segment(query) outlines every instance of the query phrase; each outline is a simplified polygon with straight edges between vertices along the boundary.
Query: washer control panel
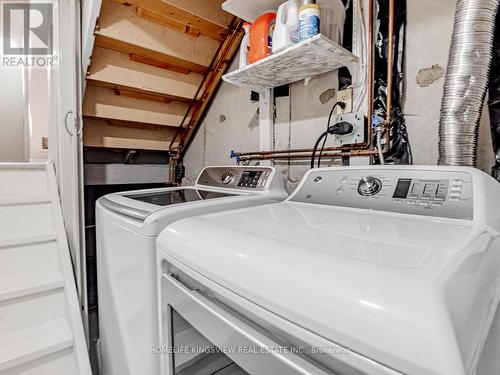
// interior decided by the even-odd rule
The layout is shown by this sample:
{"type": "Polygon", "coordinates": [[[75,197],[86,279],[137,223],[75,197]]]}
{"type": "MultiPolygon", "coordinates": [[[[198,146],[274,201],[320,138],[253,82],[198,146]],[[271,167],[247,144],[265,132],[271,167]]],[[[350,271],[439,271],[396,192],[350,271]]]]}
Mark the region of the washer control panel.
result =
{"type": "Polygon", "coordinates": [[[255,170],[254,171],[244,170],[240,178],[238,183],[238,187],[245,187],[249,188],[256,189],[263,180],[261,179],[262,177],[263,171],[255,170]]]}
{"type": "Polygon", "coordinates": [[[396,168],[367,170],[353,169],[320,169],[312,171],[297,192],[292,196],[291,201],[339,206],[420,215],[469,220],[473,220],[473,195],[472,176],[466,172],[407,169],[400,169],[396,168]]]}
{"type": "Polygon", "coordinates": [[[242,190],[261,191],[267,190],[274,175],[274,171],[272,168],[262,167],[208,167],[201,172],[196,184],[207,186],[242,190]]]}

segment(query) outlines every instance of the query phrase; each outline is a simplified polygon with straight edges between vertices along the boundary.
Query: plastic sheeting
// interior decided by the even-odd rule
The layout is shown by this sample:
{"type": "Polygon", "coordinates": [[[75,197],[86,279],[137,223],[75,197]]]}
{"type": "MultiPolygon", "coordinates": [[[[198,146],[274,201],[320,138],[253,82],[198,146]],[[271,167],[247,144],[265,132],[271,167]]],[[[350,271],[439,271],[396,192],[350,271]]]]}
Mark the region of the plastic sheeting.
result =
{"type": "MultiPolygon", "coordinates": [[[[406,16],[407,9],[406,0],[395,1],[395,9],[394,62],[393,79],[394,85],[392,94],[393,100],[392,120],[390,125],[391,131],[391,146],[389,151],[385,158],[386,164],[412,164],[413,161],[405,119],[402,109],[402,103],[405,90],[404,81],[405,38],[407,21],[406,16]]],[[[374,111],[373,115],[386,118],[387,114],[386,102],[387,96],[387,75],[388,53],[389,19],[389,0],[376,0],[376,25],[375,36],[376,34],[374,63],[375,69],[374,76],[375,80],[374,89],[374,111]]],[[[375,157],[375,162],[379,163],[378,157],[375,157]]],[[[376,135],[374,133],[374,145],[376,135]]]]}
{"type": "Polygon", "coordinates": [[[500,181],[500,11],[496,18],[495,37],[493,51],[493,56],[489,86],[489,107],[493,144],[496,159],[496,163],[492,170],[493,177],[500,181]]]}
{"type": "MultiPolygon", "coordinates": [[[[402,104],[404,93],[404,77],[403,73],[405,52],[406,14],[406,0],[396,1],[395,16],[395,49],[393,101],[393,108],[391,128],[391,147],[385,161],[389,164],[412,164],[412,155],[404,115],[402,109],[402,104]]],[[[374,65],[375,69],[374,76],[375,80],[374,87],[374,114],[369,114],[385,119],[386,115],[387,68],[388,58],[387,52],[389,23],[389,0],[376,0],[376,32],[374,65]]],[[[347,50],[352,50],[352,0],[343,0],[346,8],[346,20],[343,45],[347,50]]],[[[339,73],[339,87],[348,87],[351,83],[351,76],[347,68],[340,68],[339,73]]],[[[372,143],[376,145],[376,135],[374,133],[372,143]]],[[[378,157],[374,157],[375,163],[379,163],[378,157]]]]}

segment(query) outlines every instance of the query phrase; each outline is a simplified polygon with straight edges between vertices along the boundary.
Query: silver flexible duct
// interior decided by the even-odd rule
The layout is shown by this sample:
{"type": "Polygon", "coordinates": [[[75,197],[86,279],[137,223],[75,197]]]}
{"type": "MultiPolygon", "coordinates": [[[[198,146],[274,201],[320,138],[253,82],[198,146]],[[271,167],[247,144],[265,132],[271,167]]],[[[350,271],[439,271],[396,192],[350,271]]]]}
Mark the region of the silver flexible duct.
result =
{"type": "Polygon", "coordinates": [[[480,120],[485,96],[488,84],[496,17],[500,0],[458,0],[457,5],[453,35],[441,109],[440,128],[439,159],[439,165],[476,166],[480,120]]]}

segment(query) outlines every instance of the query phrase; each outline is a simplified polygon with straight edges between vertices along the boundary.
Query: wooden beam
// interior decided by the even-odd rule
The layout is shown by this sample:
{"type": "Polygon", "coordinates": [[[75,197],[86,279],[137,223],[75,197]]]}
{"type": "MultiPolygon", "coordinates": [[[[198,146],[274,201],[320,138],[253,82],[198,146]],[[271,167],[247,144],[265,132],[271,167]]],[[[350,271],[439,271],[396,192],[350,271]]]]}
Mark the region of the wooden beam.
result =
{"type": "MultiPolygon", "coordinates": [[[[133,53],[128,56],[131,61],[143,64],[148,65],[162,69],[168,70],[182,74],[188,74],[192,72],[196,72],[197,71],[188,68],[176,66],[171,64],[167,62],[157,60],[153,58],[133,53]]],[[[208,72],[208,68],[201,67],[199,73],[204,75],[208,72]]]]}
{"type": "Polygon", "coordinates": [[[87,79],[90,84],[104,87],[120,89],[160,98],[161,102],[165,99],[178,100],[192,100],[196,94],[197,90],[204,77],[195,73],[184,74],[178,73],[132,61],[128,55],[107,49],[95,47],[92,57],[92,62],[87,79]]]}
{"type": "Polygon", "coordinates": [[[143,62],[149,65],[158,67],[180,73],[186,74],[193,72],[200,74],[206,74],[209,68],[207,67],[186,61],[152,50],[118,39],[112,38],[97,31],[95,37],[95,46],[112,50],[123,53],[129,54],[131,60],[137,62],[148,61],[149,63],[143,62]]]}
{"type": "Polygon", "coordinates": [[[195,71],[200,73],[200,66],[205,68],[209,66],[219,46],[218,42],[204,36],[193,38],[188,35],[146,20],[136,14],[135,8],[124,6],[113,0],[104,0],[102,6],[99,22],[99,29],[96,33],[97,37],[101,39],[96,41],[98,45],[125,53],[135,53],[195,71]],[[102,45],[102,39],[106,39],[106,45],[102,45]]]}
{"type": "Polygon", "coordinates": [[[200,31],[201,34],[213,39],[220,41],[232,19],[233,16],[222,10],[222,0],[191,0],[173,1],[151,0],[115,0],[126,5],[131,5],[136,7],[149,10],[176,22],[176,23],[192,27],[200,31]]]}
{"type": "Polygon", "coordinates": [[[173,29],[187,34],[191,36],[196,38],[200,36],[201,32],[200,30],[188,25],[179,22],[171,18],[167,17],[155,12],[148,9],[142,8],[137,8],[137,15],[146,19],[152,22],[155,22],[163,26],[169,27],[173,29]]]}
{"type": "Polygon", "coordinates": [[[104,82],[99,81],[87,80],[88,84],[91,86],[101,87],[105,88],[112,89],[115,95],[121,95],[139,99],[146,100],[163,103],[170,103],[174,100],[168,97],[153,93],[144,92],[130,87],[118,85],[111,84],[104,82]]]}
{"type": "Polygon", "coordinates": [[[226,12],[222,8],[222,4],[226,1],[224,0],[162,0],[161,1],[168,6],[177,8],[187,13],[193,14],[201,19],[207,20],[219,26],[227,28],[234,16],[226,12]]]}
{"type": "Polygon", "coordinates": [[[175,133],[175,128],[167,127],[139,127],[136,125],[129,126],[125,123],[115,123],[109,120],[97,119],[85,117],[84,122],[83,141],[85,147],[106,148],[132,149],[147,150],[168,151],[172,139],[175,133]]]}
{"type": "Polygon", "coordinates": [[[170,103],[162,103],[134,98],[121,95],[116,95],[112,89],[98,87],[90,85],[86,90],[83,108],[83,115],[88,117],[127,121],[166,126],[180,126],[181,122],[189,108],[189,104],[177,101],[173,101],[170,103]]]}

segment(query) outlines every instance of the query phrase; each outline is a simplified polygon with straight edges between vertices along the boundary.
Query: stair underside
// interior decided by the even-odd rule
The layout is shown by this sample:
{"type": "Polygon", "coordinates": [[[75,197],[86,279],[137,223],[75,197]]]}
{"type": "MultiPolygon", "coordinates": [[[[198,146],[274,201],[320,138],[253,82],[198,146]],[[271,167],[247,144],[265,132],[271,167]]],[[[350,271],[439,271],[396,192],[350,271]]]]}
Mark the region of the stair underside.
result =
{"type": "Polygon", "coordinates": [[[235,22],[232,16],[221,9],[222,0],[103,0],[95,36],[95,44],[87,77],[87,86],[83,109],[84,121],[84,145],[89,148],[107,148],[167,151],[176,150],[186,144],[200,120],[214,91],[234,54],[241,38],[241,31],[233,32],[241,27],[241,22],[235,22]]]}

